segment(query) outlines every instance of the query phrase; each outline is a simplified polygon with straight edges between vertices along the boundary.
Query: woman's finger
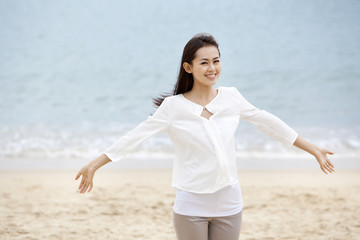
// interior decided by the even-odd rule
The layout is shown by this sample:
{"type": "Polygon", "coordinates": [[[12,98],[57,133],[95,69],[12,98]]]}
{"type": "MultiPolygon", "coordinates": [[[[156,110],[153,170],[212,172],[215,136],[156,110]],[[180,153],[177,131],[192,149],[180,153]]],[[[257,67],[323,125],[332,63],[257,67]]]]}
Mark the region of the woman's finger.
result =
{"type": "Polygon", "coordinates": [[[327,159],[326,164],[332,171],[333,173],[334,169],[334,166],[331,162],[331,161],[327,159]]]}
{"type": "Polygon", "coordinates": [[[330,160],[326,157],[326,161],[330,166],[334,168],[334,166],[330,160]]]}
{"type": "Polygon", "coordinates": [[[329,166],[325,164],[324,167],[330,174],[332,171],[330,167],[329,169],[329,166]]]}
{"type": "Polygon", "coordinates": [[[85,178],[83,178],[82,181],[82,186],[81,184],[82,188],[86,186],[87,184],[87,182],[85,178]]]}
{"type": "Polygon", "coordinates": [[[326,159],[326,164],[331,171],[332,172],[336,171],[333,169],[335,168],[331,161],[327,158],[326,159]]]}
{"type": "Polygon", "coordinates": [[[85,183],[85,181],[83,177],[79,186],[79,189],[81,189],[85,183]]]}
{"type": "Polygon", "coordinates": [[[81,187],[80,193],[84,193],[85,192],[87,188],[87,184],[85,183],[82,188],[81,187]]]}
{"type": "Polygon", "coordinates": [[[328,173],[326,172],[323,164],[320,164],[320,167],[322,171],[326,174],[328,173]]]}
{"type": "Polygon", "coordinates": [[[333,155],[334,153],[328,150],[327,149],[327,154],[333,155]]]}
{"type": "Polygon", "coordinates": [[[75,180],[79,180],[78,179],[81,175],[81,171],[80,173],[79,171],[75,178],[75,180]]]}
{"type": "Polygon", "coordinates": [[[322,165],[323,169],[323,170],[326,174],[331,173],[331,170],[330,170],[328,165],[326,161],[327,160],[323,161],[322,165]]]}
{"type": "Polygon", "coordinates": [[[325,161],[328,165],[329,163],[329,167],[330,165],[333,169],[334,167],[334,166],[327,156],[325,155],[324,159],[325,157],[325,161]]]}
{"type": "Polygon", "coordinates": [[[93,183],[91,181],[90,186],[88,192],[90,192],[91,191],[93,187],[93,183]]]}
{"type": "Polygon", "coordinates": [[[79,191],[80,193],[84,185],[82,182],[79,186],[79,191]]]}

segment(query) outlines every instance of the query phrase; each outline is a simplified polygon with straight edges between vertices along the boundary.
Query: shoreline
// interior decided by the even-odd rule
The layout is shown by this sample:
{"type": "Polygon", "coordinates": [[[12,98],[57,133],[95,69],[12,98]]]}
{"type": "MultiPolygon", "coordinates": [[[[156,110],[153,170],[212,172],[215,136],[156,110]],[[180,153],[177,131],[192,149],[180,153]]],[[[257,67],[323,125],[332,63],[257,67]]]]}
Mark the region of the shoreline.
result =
{"type": "MultiPolygon", "coordinates": [[[[284,170],[315,170],[320,169],[314,157],[308,154],[300,154],[296,156],[287,156],[281,157],[268,155],[264,153],[259,155],[237,157],[236,163],[237,161],[238,170],[284,170]]],[[[39,169],[48,170],[75,170],[80,168],[96,157],[97,155],[88,158],[70,157],[58,157],[52,158],[42,155],[33,155],[35,156],[9,157],[0,157],[0,171],[5,170],[35,170],[39,169]]],[[[164,156],[158,156],[154,157],[150,156],[147,157],[131,154],[120,161],[107,164],[104,168],[115,169],[133,170],[140,169],[149,170],[156,169],[167,170],[172,169],[173,161],[174,156],[170,155],[164,156]]],[[[343,170],[354,169],[360,169],[360,156],[354,155],[338,155],[334,155],[329,157],[335,166],[335,169],[343,170]]]]}

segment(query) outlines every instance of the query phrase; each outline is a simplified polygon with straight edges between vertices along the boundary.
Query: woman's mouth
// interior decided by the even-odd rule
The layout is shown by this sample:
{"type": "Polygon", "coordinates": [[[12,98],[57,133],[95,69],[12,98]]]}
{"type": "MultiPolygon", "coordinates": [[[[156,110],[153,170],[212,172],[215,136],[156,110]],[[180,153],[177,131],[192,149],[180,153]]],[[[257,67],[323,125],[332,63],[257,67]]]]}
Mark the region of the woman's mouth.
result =
{"type": "Polygon", "coordinates": [[[216,76],[215,72],[214,74],[210,74],[204,75],[209,79],[214,80],[216,76]]]}

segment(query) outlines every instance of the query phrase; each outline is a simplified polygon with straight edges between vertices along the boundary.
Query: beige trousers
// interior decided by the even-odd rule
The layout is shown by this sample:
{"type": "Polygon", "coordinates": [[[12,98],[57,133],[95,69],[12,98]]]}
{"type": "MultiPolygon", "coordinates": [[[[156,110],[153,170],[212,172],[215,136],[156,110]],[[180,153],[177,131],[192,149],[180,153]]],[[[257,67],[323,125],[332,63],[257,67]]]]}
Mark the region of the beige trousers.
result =
{"type": "Polygon", "coordinates": [[[206,217],[186,216],[178,214],[173,211],[173,223],[178,240],[238,240],[239,238],[242,219],[242,212],[234,215],[222,217],[206,217]]]}

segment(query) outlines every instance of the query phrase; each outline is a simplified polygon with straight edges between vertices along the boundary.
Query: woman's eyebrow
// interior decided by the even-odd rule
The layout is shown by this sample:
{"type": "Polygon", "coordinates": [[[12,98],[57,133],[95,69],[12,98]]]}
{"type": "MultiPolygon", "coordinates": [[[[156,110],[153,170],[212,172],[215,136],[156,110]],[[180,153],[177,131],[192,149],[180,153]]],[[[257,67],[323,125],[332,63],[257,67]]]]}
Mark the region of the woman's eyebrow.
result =
{"type": "MultiPolygon", "coordinates": [[[[209,61],[208,60],[210,59],[206,58],[202,58],[201,60],[200,58],[200,61],[205,60],[209,61]]],[[[212,59],[216,59],[220,57],[215,57],[212,59]]]]}

